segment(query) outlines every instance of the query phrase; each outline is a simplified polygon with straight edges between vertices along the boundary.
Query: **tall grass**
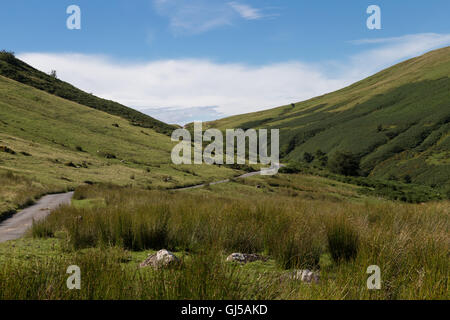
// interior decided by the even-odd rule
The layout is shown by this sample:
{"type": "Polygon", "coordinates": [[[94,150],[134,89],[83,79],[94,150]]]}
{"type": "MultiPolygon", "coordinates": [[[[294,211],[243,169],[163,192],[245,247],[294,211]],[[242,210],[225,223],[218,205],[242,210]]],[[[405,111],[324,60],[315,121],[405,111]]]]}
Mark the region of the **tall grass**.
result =
{"type": "Polygon", "coordinates": [[[62,231],[67,234],[66,245],[75,254],[89,248],[104,248],[116,247],[135,251],[166,248],[173,251],[189,253],[189,264],[184,264],[182,269],[166,270],[148,284],[147,274],[122,280],[134,287],[139,279],[144,279],[151,293],[140,293],[142,297],[155,297],[155,290],[160,298],[244,298],[345,299],[410,299],[415,298],[436,299],[448,297],[449,260],[448,256],[450,240],[448,231],[449,203],[445,202],[415,205],[390,202],[366,203],[311,201],[267,195],[255,197],[229,198],[213,194],[191,194],[179,192],[142,191],[136,189],[93,186],[80,191],[87,197],[105,198],[106,207],[77,209],[73,207],[65,207],[55,211],[45,220],[34,224],[35,237],[48,236],[62,231]],[[305,286],[292,281],[275,281],[273,272],[246,272],[240,266],[234,269],[223,263],[225,256],[235,251],[260,253],[275,260],[279,273],[291,268],[308,268],[321,272],[321,283],[317,286],[305,286]],[[370,264],[381,267],[382,291],[369,291],[366,286],[367,268],[370,264]],[[187,285],[193,277],[207,282],[191,288],[187,285]]]}
{"type": "Polygon", "coordinates": [[[46,187],[34,180],[14,173],[8,170],[9,171],[0,170],[0,194],[2,195],[0,198],[0,222],[7,218],[18,210],[34,204],[35,199],[54,190],[50,187],[46,187]]]}
{"type": "Polygon", "coordinates": [[[327,227],[327,241],[329,250],[334,261],[337,262],[348,261],[355,258],[357,256],[359,244],[359,236],[355,227],[348,221],[341,217],[339,217],[329,223],[327,227]]]}
{"type": "Polygon", "coordinates": [[[171,299],[192,299],[196,300],[225,299],[256,299],[261,298],[261,288],[267,288],[272,286],[276,283],[270,278],[258,282],[256,277],[242,272],[236,265],[225,263],[220,255],[211,251],[199,253],[195,256],[183,258],[182,266],[177,268],[154,270],[150,268],[140,269],[133,265],[123,263],[128,260],[126,252],[118,248],[111,248],[106,250],[98,249],[83,250],[69,257],[50,258],[46,260],[20,261],[14,260],[7,264],[0,264],[0,300],[7,299],[46,299],[57,300],[78,299],[87,300],[120,299],[124,300],[133,299],[150,299],[154,300],[171,299]],[[69,265],[76,265],[80,267],[81,273],[81,290],[68,290],[66,283],[67,277],[66,270],[69,265]]]}

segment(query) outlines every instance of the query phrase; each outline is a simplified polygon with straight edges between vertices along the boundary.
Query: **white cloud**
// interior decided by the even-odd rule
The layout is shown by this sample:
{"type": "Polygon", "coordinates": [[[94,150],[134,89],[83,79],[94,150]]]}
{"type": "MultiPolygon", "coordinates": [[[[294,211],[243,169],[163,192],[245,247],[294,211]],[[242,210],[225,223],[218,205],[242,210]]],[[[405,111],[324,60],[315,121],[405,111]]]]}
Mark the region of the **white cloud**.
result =
{"type": "Polygon", "coordinates": [[[19,58],[45,72],[56,69],[60,78],[84,90],[105,98],[114,100],[140,110],[164,108],[159,114],[168,122],[184,122],[182,117],[213,120],[222,116],[256,111],[304,100],[341,88],[376,72],[401,60],[450,44],[450,35],[421,34],[402,37],[395,41],[384,42],[376,47],[351,56],[345,61],[327,62],[313,65],[295,61],[257,66],[251,66],[244,64],[224,64],[206,60],[195,59],[163,60],[144,63],[126,64],[102,56],[75,54],[30,53],[18,54],[19,58]],[[173,113],[181,109],[185,111],[185,115],[173,113]]]}
{"type": "Polygon", "coordinates": [[[397,63],[405,59],[423,54],[433,49],[446,46],[450,44],[450,34],[423,33],[421,34],[416,34],[399,37],[371,39],[366,39],[353,42],[359,44],[379,45],[374,48],[367,50],[355,55],[350,58],[349,65],[353,66],[353,70],[349,73],[353,77],[358,77],[359,74],[368,75],[387,66],[397,63]]]}
{"type": "Polygon", "coordinates": [[[236,2],[229,2],[229,5],[243,18],[249,20],[254,20],[263,18],[264,16],[260,9],[257,9],[245,4],[243,4],[236,2]]]}
{"type": "Polygon", "coordinates": [[[264,14],[261,9],[255,8],[245,4],[236,2],[225,2],[222,0],[154,0],[154,5],[158,13],[163,16],[168,18],[171,29],[176,34],[196,34],[208,31],[215,28],[223,26],[231,26],[239,17],[248,20],[255,20],[275,15],[264,14]]]}
{"type": "Polygon", "coordinates": [[[208,107],[203,107],[181,108],[156,108],[144,109],[140,111],[166,123],[184,125],[196,121],[208,121],[212,119],[216,119],[224,117],[224,115],[216,111],[216,108],[212,106],[208,107]]]}

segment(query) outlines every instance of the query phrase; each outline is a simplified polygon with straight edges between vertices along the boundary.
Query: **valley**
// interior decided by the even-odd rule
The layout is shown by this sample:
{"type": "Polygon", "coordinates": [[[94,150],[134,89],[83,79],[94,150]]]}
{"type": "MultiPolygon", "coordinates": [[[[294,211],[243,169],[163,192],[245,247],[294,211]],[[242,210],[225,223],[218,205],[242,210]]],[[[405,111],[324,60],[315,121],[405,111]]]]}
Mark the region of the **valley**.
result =
{"type": "Polygon", "coordinates": [[[224,133],[228,129],[280,129],[280,168],[276,175],[260,175],[261,166],[244,161],[237,164],[175,164],[170,157],[177,143],[170,135],[178,126],[166,124],[115,102],[96,97],[35,69],[5,51],[0,53],[0,222],[0,300],[129,300],[212,300],[235,299],[257,300],[350,299],[447,299],[449,274],[450,158],[450,48],[446,47],[401,63],[341,90],[306,101],[264,111],[207,122],[206,127],[224,133]],[[368,290],[366,269],[374,264],[381,269],[381,290],[368,290]],[[80,290],[68,290],[66,269],[78,265],[82,273],[80,290]],[[143,265],[146,260],[156,256],[168,249],[175,264],[143,265]],[[251,261],[233,260],[233,256],[252,257],[251,261]]]}

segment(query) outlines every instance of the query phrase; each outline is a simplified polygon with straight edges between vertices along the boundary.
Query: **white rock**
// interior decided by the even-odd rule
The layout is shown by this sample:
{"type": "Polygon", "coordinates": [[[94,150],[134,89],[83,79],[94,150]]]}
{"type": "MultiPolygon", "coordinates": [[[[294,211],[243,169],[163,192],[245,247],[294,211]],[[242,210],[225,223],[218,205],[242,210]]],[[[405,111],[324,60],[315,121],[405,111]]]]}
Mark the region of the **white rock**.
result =
{"type": "Polygon", "coordinates": [[[318,283],[320,278],[318,273],[311,271],[307,269],[303,269],[305,270],[294,270],[292,277],[293,280],[301,280],[302,282],[309,283],[318,283]]]}
{"type": "Polygon", "coordinates": [[[155,254],[150,254],[147,259],[140,264],[140,267],[144,267],[151,266],[156,269],[158,268],[167,267],[179,263],[179,259],[172,253],[167,250],[164,249],[159,251],[155,254]]]}
{"type": "Polygon", "coordinates": [[[266,261],[267,259],[259,255],[255,254],[254,254],[233,253],[227,257],[226,261],[232,262],[245,263],[243,264],[256,261],[266,261]]]}

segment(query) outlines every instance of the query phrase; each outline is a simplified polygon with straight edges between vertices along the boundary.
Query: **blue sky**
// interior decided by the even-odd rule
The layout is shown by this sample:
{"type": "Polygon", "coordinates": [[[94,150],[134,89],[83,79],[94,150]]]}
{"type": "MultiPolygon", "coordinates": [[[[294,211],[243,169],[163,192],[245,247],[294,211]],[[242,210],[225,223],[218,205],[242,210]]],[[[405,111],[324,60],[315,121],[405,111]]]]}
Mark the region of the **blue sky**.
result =
{"type": "Polygon", "coordinates": [[[80,0],[17,0],[1,2],[0,7],[0,47],[13,51],[32,65],[46,72],[56,68],[61,79],[71,82],[85,90],[106,98],[110,98],[149,113],[165,121],[182,123],[193,120],[210,120],[226,115],[259,110],[305,99],[340,88],[404,59],[441,47],[450,45],[450,1],[446,0],[387,0],[348,0],[344,1],[326,0],[239,0],[233,1],[211,0],[119,0],[103,1],[80,0]],[[67,30],[66,25],[66,8],[73,3],[81,8],[81,30],[67,30]],[[381,8],[382,30],[370,30],[366,27],[367,7],[374,4],[381,8]]]}

